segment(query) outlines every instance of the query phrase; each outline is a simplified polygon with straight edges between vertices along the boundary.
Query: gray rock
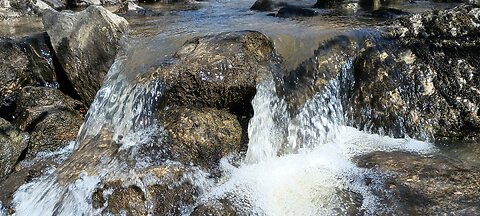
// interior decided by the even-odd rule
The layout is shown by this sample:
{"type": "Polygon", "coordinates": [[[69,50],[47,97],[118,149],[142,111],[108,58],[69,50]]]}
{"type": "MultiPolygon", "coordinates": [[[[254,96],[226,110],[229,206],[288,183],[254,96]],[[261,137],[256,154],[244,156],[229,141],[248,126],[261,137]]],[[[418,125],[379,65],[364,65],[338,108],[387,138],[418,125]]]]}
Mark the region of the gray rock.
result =
{"type": "MultiPolygon", "coordinates": [[[[142,16],[147,15],[147,11],[145,8],[138,6],[135,2],[129,1],[125,1],[127,2],[122,3],[121,7],[116,10],[115,12],[116,14],[120,14],[128,16],[142,16]]],[[[148,14],[150,14],[154,12],[148,11],[148,14]]]]}
{"type": "Polygon", "coordinates": [[[50,37],[59,61],[72,85],[86,106],[92,102],[97,91],[100,87],[106,74],[113,62],[119,48],[119,42],[123,33],[127,31],[128,24],[126,20],[110,12],[102,7],[94,6],[90,6],[85,10],[77,13],[59,12],[48,10],[44,13],[43,19],[43,23],[50,37]]]}
{"type": "Polygon", "coordinates": [[[4,119],[0,118],[0,181],[4,180],[13,170],[14,166],[21,157],[22,153],[27,147],[29,138],[28,134],[20,131],[14,126],[4,119]]]}
{"type": "Polygon", "coordinates": [[[15,18],[23,16],[30,16],[35,14],[35,1],[31,0],[1,0],[0,3],[0,20],[8,19],[11,18],[15,18]]]}

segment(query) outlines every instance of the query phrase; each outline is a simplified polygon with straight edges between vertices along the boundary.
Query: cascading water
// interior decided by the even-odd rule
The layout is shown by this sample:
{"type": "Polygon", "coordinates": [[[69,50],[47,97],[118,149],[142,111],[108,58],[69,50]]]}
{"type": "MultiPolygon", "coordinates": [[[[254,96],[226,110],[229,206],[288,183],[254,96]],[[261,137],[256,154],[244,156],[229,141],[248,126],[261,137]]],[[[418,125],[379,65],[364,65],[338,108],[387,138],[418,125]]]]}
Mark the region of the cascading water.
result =
{"type": "MultiPolygon", "coordinates": [[[[345,125],[340,93],[342,83],[340,78],[332,80],[323,91],[310,99],[291,117],[287,110],[287,102],[277,94],[272,76],[267,76],[257,87],[257,93],[253,101],[254,115],[249,124],[249,140],[247,153],[245,158],[238,167],[229,163],[227,157],[221,162],[222,178],[214,184],[201,169],[185,175],[199,188],[200,195],[196,202],[195,206],[223,199],[229,200],[236,210],[245,214],[262,215],[317,215],[350,214],[358,208],[370,215],[382,207],[373,191],[376,183],[380,184],[381,175],[370,170],[357,167],[351,160],[354,156],[374,151],[388,151],[399,150],[426,153],[434,150],[430,144],[408,139],[394,139],[378,135],[368,134],[345,125]],[[359,196],[363,199],[358,207],[354,200],[353,196],[359,196]],[[366,178],[373,182],[367,185],[366,178]]],[[[147,193],[147,186],[160,179],[138,177],[141,170],[158,162],[133,152],[141,145],[149,142],[153,134],[162,134],[162,129],[158,128],[153,117],[155,105],[164,88],[159,82],[145,82],[137,76],[129,74],[132,70],[132,66],[128,66],[128,55],[120,55],[112,67],[88,114],[77,139],[74,152],[66,151],[65,154],[72,154],[69,159],[57,169],[50,169],[47,174],[34,181],[24,185],[15,193],[13,203],[17,215],[94,215],[102,213],[102,208],[93,209],[92,204],[92,194],[103,179],[121,179],[123,185],[139,185],[143,193],[147,193]]],[[[342,76],[351,72],[351,60],[340,66],[342,76]]],[[[186,215],[192,212],[194,206],[185,206],[181,212],[186,215]]]]}
{"type": "MultiPolygon", "coordinates": [[[[362,197],[361,206],[356,206],[369,215],[382,207],[374,193],[375,183],[367,184],[366,179],[380,184],[382,176],[370,170],[357,167],[351,160],[354,156],[374,151],[391,151],[398,150],[425,153],[435,151],[431,144],[409,139],[395,139],[383,136],[365,133],[345,125],[339,91],[341,83],[339,79],[332,81],[321,94],[316,95],[303,106],[296,115],[290,118],[286,110],[286,102],[276,95],[274,81],[270,78],[257,85],[257,93],[253,101],[254,115],[249,126],[249,141],[246,159],[239,167],[232,166],[227,161],[223,161],[224,178],[199,199],[199,204],[216,202],[227,199],[237,210],[249,215],[343,215],[355,213],[352,193],[362,197]]],[[[347,62],[342,66],[343,73],[349,73],[351,69],[351,62],[347,62]]]]}
{"type": "MultiPolygon", "coordinates": [[[[374,192],[375,182],[381,181],[382,176],[368,169],[358,168],[352,160],[355,156],[374,151],[390,151],[399,150],[426,153],[436,150],[430,144],[409,139],[396,139],[362,132],[346,125],[340,94],[343,83],[341,78],[331,80],[322,91],[309,100],[292,115],[287,111],[288,103],[276,92],[274,78],[267,76],[257,87],[257,92],[253,101],[254,115],[248,127],[249,142],[245,159],[238,166],[229,162],[228,158],[223,159],[221,165],[222,173],[218,182],[212,182],[206,173],[200,170],[186,175],[200,190],[195,205],[182,207],[182,213],[188,215],[196,206],[228,199],[240,214],[251,215],[315,215],[350,214],[358,208],[370,215],[381,207],[374,192]],[[355,195],[362,198],[360,206],[356,206],[355,195]],[[367,184],[367,177],[374,183],[367,184]]],[[[143,47],[134,43],[125,49],[127,53],[119,55],[106,78],[91,107],[73,148],[63,151],[64,157],[71,157],[56,169],[50,169],[41,177],[19,188],[14,196],[13,205],[16,215],[102,215],[102,208],[93,209],[92,204],[92,194],[97,186],[105,179],[120,179],[123,186],[137,185],[145,195],[148,190],[146,186],[160,180],[155,178],[141,178],[137,175],[144,169],[159,162],[139,154],[136,149],[149,142],[152,137],[163,133],[161,126],[156,123],[153,117],[155,106],[165,87],[163,83],[142,80],[139,75],[153,65],[144,62],[162,62],[162,56],[155,50],[149,53],[148,48],[158,41],[146,41],[143,47]],[[140,50],[148,52],[140,56],[130,53],[140,50]]],[[[274,38],[277,45],[282,44],[283,53],[289,68],[311,56],[318,42],[331,35],[318,36],[317,24],[307,27],[295,24],[291,21],[280,21],[248,15],[235,9],[228,11],[218,17],[194,22],[188,19],[196,20],[199,16],[194,12],[183,12],[187,19],[177,23],[182,28],[170,30],[174,34],[198,30],[194,34],[219,31],[209,25],[216,22],[221,23],[222,30],[261,29],[274,38]],[[247,19],[226,19],[234,11],[247,19]],[[296,38],[299,32],[304,32],[306,40],[296,38]],[[244,22],[240,27],[231,23],[244,22]],[[253,21],[265,23],[253,26],[253,21]]],[[[340,65],[342,76],[351,73],[352,61],[347,61],[340,65]]],[[[212,14],[224,10],[223,6],[216,6],[212,14]]],[[[252,4],[247,1],[242,1],[244,9],[252,4]]],[[[147,199],[146,209],[150,212],[151,204],[147,199]]],[[[326,25],[322,30],[330,29],[333,25],[326,25]]],[[[184,41],[192,35],[182,35],[184,41]]],[[[229,2],[237,7],[237,2],[229,2]]],[[[0,215],[5,213],[0,207],[0,215]]]]}
{"type": "MultiPolygon", "coordinates": [[[[91,106],[75,143],[75,148],[64,152],[65,155],[71,155],[69,159],[57,169],[49,169],[47,173],[34,181],[24,185],[18,189],[14,196],[13,203],[15,210],[15,215],[85,215],[100,214],[102,209],[93,209],[91,203],[91,197],[96,186],[106,177],[111,178],[115,177],[124,179],[131,182],[140,181],[136,176],[136,170],[140,170],[152,164],[150,159],[131,153],[137,150],[134,146],[148,143],[154,134],[162,134],[162,129],[158,128],[153,117],[156,103],[163,90],[162,84],[155,81],[145,81],[139,78],[141,68],[129,64],[128,58],[135,58],[135,53],[130,53],[126,44],[125,53],[119,55],[110,70],[102,87],[97,94],[95,100],[91,106]],[[134,161],[134,165],[125,164],[127,160],[134,161]],[[118,150],[124,153],[112,154],[118,150]]],[[[144,71],[149,66],[141,65],[144,71]]]]}

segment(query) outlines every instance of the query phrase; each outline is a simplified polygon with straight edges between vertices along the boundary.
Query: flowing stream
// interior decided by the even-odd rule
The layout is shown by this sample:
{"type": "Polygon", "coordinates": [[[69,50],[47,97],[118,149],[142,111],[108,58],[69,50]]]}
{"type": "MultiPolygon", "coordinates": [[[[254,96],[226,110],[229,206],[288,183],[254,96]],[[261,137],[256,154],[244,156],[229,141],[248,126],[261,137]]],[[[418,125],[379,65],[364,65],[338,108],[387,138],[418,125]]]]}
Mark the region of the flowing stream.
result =
{"type": "MultiPolygon", "coordinates": [[[[166,60],[185,41],[195,36],[216,32],[248,29],[260,31],[273,39],[277,50],[285,59],[284,68],[291,69],[311,55],[320,42],[349,30],[372,25],[375,21],[358,19],[328,20],[289,20],[270,17],[247,10],[253,1],[242,0],[207,3],[199,10],[178,12],[159,19],[147,18],[131,18],[133,36],[124,39],[124,50],[119,54],[94,102],[90,108],[74,146],[60,152],[65,158],[57,169],[51,169],[39,178],[19,188],[14,195],[13,206],[16,215],[88,215],[101,214],[101,208],[95,210],[91,205],[92,192],[103,179],[120,178],[124,185],[135,184],[145,192],[148,185],[159,180],[154,178],[147,179],[138,177],[141,171],[152,165],[179,163],[174,161],[157,161],[140,153],[139,148],[155,139],[162,141],[163,129],[154,119],[155,106],[166,88],[165,83],[142,79],[142,74],[147,73],[149,68],[166,60]],[[140,37],[141,32],[147,34],[147,38],[140,37]],[[151,27],[163,24],[159,29],[151,27]]],[[[221,160],[221,178],[217,181],[212,181],[205,172],[199,169],[186,175],[201,189],[195,205],[226,199],[231,200],[236,209],[247,215],[321,215],[350,214],[352,202],[351,193],[360,195],[363,199],[360,209],[369,215],[384,207],[373,191],[376,183],[380,184],[381,174],[355,165],[351,158],[373,151],[409,151],[419,153],[431,153],[437,151],[432,144],[411,139],[395,139],[385,136],[366,133],[346,125],[340,94],[341,83],[340,77],[331,81],[322,92],[311,98],[293,115],[287,111],[287,103],[276,91],[272,76],[267,76],[258,84],[256,95],[252,102],[254,113],[248,128],[249,143],[245,158],[238,164],[232,164],[227,157],[221,160]],[[374,183],[367,184],[367,178],[374,183]]],[[[352,63],[348,61],[338,66],[344,75],[352,72],[352,63]]],[[[183,212],[187,216],[195,206],[186,206],[183,212]]]]}

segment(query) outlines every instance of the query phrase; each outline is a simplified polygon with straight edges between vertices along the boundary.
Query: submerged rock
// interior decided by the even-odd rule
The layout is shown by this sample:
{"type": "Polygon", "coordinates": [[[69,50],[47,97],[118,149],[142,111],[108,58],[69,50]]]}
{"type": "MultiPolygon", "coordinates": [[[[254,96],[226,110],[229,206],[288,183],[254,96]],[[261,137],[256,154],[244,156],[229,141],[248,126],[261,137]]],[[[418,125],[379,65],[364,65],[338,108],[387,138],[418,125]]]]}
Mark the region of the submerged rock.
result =
{"type": "Polygon", "coordinates": [[[480,177],[480,170],[473,168],[460,167],[453,162],[439,156],[423,156],[410,153],[398,152],[374,152],[356,158],[357,164],[361,167],[375,169],[387,175],[382,188],[378,188],[377,191],[382,203],[387,205],[381,214],[410,215],[435,215],[439,214],[456,215],[469,215],[476,214],[479,210],[480,184],[478,180],[480,177]]]}
{"type": "Polygon", "coordinates": [[[58,86],[56,71],[53,62],[53,50],[50,48],[48,36],[45,34],[37,34],[32,36],[19,39],[0,39],[0,57],[2,60],[0,63],[0,105],[1,117],[11,120],[13,112],[12,106],[14,107],[18,93],[24,86],[47,86],[54,87],[58,86]]]}
{"type": "Polygon", "coordinates": [[[28,134],[20,131],[14,126],[4,119],[0,118],[0,181],[4,180],[13,170],[14,165],[21,159],[23,151],[27,148],[29,138],[28,134]]]}
{"type": "Polygon", "coordinates": [[[280,8],[276,14],[275,16],[280,17],[286,18],[289,17],[309,17],[318,15],[318,14],[315,10],[307,8],[304,8],[296,6],[285,6],[281,8],[280,8]]]}
{"type": "Polygon", "coordinates": [[[48,10],[44,13],[43,19],[43,23],[50,37],[59,61],[72,85],[84,103],[88,105],[92,102],[103,81],[103,80],[114,60],[118,50],[121,37],[127,30],[128,24],[126,20],[110,12],[102,7],[92,6],[85,10],[77,13],[59,12],[48,10]]]}
{"type": "Polygon", "coordinates": [[[242,129],[237,117],[231,114],[226,111],[209,108],[174,108],[174,109],[159,111],[158,118],[168,133],[169,139],[171,143],[169,149],[175,161],[179,161],[188,164],[192,164],[208,168],[215,168],[218,166],[220,159],[230,154],[238,153],[241,147],[242,129]]]}
{"type": "Polygon", "coordinates": [[[159,108],[175,106],[200,107],[211,107],[221,109],[228,109],[232,112],[247,115],[251,112],[251,101],[255,95],[257,82],[263,76],[270,74],[277,63],[278,59],[274,51],[273,44],[269,38],[259,32],[249,31],[240,31],[195,38],[185,43],[175,55],[171,63],[163,65],[152,72],[153,79],[160,79],[169,86],[162,99],[159,108]]]}
{"type": "Polygon", "coordinates": [[[251,7],[250,9],[252,10],[261,11],[273,11],[276,6],[276,5],[273,0],[257,0],[251,7]]]}
{"type": "Polygon", "coordinates": [[[211,202],[205,203],[203,203],[195,207],[194,210],[191,215],[194,216],[203,216],[207,215],[211,216],[215,215],[232,216],[238,215],[238,212],[234,207],[230,201],[226,199],[221,199],[223,200],[216,200],[211,202]]]}
{"type": "Polygon", "coordinates": [[[74,140],[83,121],[83,118],[76,108],[81,107],[81,103],[70,98],[56,89],[40,87],[26,87],[20,92],[17,104],[16,111],[18,115],[16,122],[20,129],[29,132],[31,137],[27,155],[33,156],[40,151],[53,151],[66,145],[71,141],[74,140]]]}

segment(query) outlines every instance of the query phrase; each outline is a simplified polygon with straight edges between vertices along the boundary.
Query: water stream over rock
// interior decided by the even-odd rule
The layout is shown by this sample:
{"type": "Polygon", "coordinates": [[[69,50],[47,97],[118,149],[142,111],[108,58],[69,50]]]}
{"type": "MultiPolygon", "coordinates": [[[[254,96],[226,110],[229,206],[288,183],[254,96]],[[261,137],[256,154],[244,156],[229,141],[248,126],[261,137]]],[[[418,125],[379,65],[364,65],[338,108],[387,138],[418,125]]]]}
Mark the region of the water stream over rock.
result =
{"type": "Polygon", "coordinates": [[[174,12],[159,19],[150,17],[128,18],[134,29],[122,39],[122,48],[89,109],[75,142],[54,153],[38,154],[36,159],[57,158],[57,166],[46,169],[42,175],[23,185],[14,193],[10,209],[4,209],[0,202],[0,215],[126,215],[276,215],[357,215],[398,214],[403,206],[389,202],[396,199],[394,192],[385,189],[386,185],[393,190],[398,185],[390,182],[391,173],[358,164],[361,156],[383,152],[395,155],[397,151],[425,158],[439,154],[440,149],[432,143],[407,137],[398,138],[354,128],[348,112],[352,109],[345,95],[358,80],[356,68],[358,52],[370,48],[380,36],[377,20],[358,16],[351,20],[342,16],[317,18],[285,19],[247,10],[253,1],[231,1],[203,2],[201,9],[174,12]],[[238,89],[245,90],[254,82],[256,90],[250,106],[240,111],[232,109],[230,101],[212,105],[207,101],[187,103],[179,97],[168,104],[167,99],[197,86],[215,83],[212,88],[201,89],[191,94],[202,100],[202,94],[234,95],[237,82],[248,82],[222,75],[230,70],[243,72],[246,68],[254,72],[249,83],[238,89]],[[219,164],[211,167],[195,163],[195,148],[174,145],[176,138],[186,142],[193,137],[200,139],[194,143],[212,151],[196,157],[219,164]],[[210,142],[216,139],[228,140],[227,146],[244,145],[244,151],[225,153],[210,142]],[[168,118],[159,119],[159,112],[167,112],[176,109],[188,110],[170,123],[168,118]],[[191,125],[199,133],[192,135],[171,126],[180,122],[191,125]],[[222,136],[211,135],[208,129],[209,124],[220,128],[222,136]],[[198,71],[200,78],[190,82],[176,81],[185,77],[195,77],[198,71]],[[231,129],[215,121],[236,123],[231,129]],[[187,148],[190,157],[181,157],[182,147],[187,148]],[[208,61],[207,67],[198,63],[197,59],[208,61]],[[200,116],[192,121],[189,112],[200,116]],[[222,47],[211,48],[212,42],[222,47]],[[187,63],[194,65],[192,70],[187,63]]]}

